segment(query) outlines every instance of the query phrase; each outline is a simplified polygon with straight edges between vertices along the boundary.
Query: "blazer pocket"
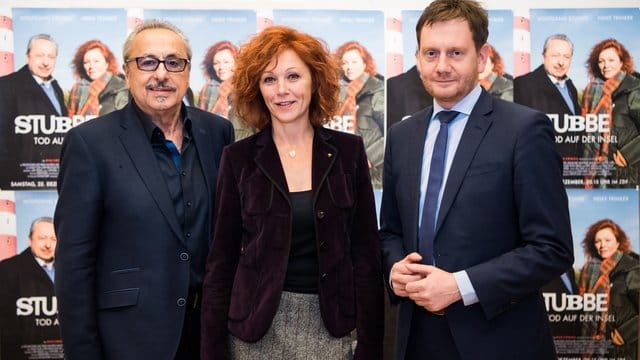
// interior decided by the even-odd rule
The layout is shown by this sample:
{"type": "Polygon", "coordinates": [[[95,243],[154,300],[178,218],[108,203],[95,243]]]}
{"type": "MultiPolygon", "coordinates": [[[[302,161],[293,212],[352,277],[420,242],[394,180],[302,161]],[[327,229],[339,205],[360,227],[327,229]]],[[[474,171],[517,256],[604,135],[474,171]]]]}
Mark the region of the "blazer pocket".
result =
{"type": "Polygon", "coordinates": [[[353,182],[349,174],[340,173],[328,176],[327,180],[330,194],[332,201],[337,207],[342,208],[349,208],[353,206],[354,202],[353,186],[353,182]]]}
{"type": "Polygon", "coordinates": [[[122,289],[109,291],[103,293],[99,295],[97,301],[97,305],[98,309],[106,309],[122,307],[136,305],[138,301],[139,292],[139,288],[130,288],[126,289],[122,289]]]}
{"type": "Polygon", "coordinates": [[[468,171],[466,176],[469,177],[482,175],[486,174],[500,170],[502,166],[501,165],[500,163],[484,163],[475,165],[472,164],[468,171]]]}

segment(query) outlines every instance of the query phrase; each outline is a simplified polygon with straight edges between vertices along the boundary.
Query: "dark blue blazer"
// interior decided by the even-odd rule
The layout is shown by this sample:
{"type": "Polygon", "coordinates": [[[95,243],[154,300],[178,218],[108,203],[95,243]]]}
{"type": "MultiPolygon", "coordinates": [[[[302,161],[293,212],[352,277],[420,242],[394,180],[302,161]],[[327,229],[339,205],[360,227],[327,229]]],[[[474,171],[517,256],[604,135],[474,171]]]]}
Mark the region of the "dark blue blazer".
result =
{"type": "MultiPolygon", "coordinates": [[[[539,288],[573,264],[572,242],[566,194],[561,180],[562,165],[553,143],[552,128],[547,117],[526,107],[497,99],[483,91],[468,120],[446,182],[436,229],[435,256],[438,267],[450,272],[466,270],[480,302],[466,307],[459,300],[444,311],[457,348],[463,359],[551,359],[555,357],[542,297],[539,288]]],[[[381,234],[384,272],[388,279],[392,265],[417,249],[419,191],[423,150],[429,120],[433,109],[429,107],[392,127],[388,132],[385,160],[383,196],[381,210],[381,234]]],[[[404,359],[411,320],[413,304],[410,300],[393,296],[391,300],[399,303],[396,355],[398,359],[404,359]]]]}
{"type": "MultiPolygon", "coordinates": [[[[188,295],[190,267],[186,240],[176,215],[165,181],[133,104],[129,103],[125,108],[77,126],[68,132],[63,144],[58,185],[59,196],[54,219],[58,242],[56,252],[56,292],[58,300],[60,325],[67,359],[173,359],[180,339],[185,311],[184,300],[188,295]]],[[[214,198],[218,165],[223,147],[233,141],[233,131],[230,123],[222,118],[188,106],[185,111],[192,122],[192,132],[206,183],[211,208],[214,198]]],[[[199,240],[208,243],[210,235],[199,240]]]]}

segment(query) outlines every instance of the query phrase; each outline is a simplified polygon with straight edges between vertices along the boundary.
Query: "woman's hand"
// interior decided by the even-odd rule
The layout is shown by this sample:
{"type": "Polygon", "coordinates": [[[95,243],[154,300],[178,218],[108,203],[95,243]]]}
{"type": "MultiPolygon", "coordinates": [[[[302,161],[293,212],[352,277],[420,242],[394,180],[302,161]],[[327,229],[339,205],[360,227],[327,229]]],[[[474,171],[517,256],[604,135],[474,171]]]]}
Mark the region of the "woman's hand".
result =
{"type": "Polygon", "coordinates": [[[624,340],[621,335],[617,329],[614,329],[611,333],[611,339],[614,344],[618,346],[620,346],[624,344],[624,340]]]}
{"type": "Polygon", "coordinates": [[[617,166],[621,167],[625,167],[627,166],[627,162],[626,160],[620,151],[621,150],[617,150],[614,154],[613,157],[613,159],[617,166]]]}

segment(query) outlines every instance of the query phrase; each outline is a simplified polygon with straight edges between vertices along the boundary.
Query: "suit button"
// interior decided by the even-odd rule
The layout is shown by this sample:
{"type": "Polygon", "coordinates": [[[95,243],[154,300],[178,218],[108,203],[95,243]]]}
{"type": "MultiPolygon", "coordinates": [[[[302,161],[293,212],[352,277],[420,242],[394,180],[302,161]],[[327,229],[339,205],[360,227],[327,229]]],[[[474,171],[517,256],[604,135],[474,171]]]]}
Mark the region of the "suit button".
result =
{"type": "Polygon", "coordinates": [[[325,241],[321,241],[319,245],[320,249],[322,249],[326,248],[326,243],[325,241]]]}
{"type": "Polygon", "coordinates": [[[178,298],[177,303],[178,306],[180,307],[184,307],[186,304],[186,299],[182,298],[178,298]]]}
{"type": "Polygon", "coordinates": [[[181,171],[181,174],[183,177],[187,175],[186,171],[182,170],[184,171],[181,171]]]}
{"type": "Polygon", "coordinates": [[[319,210],[318,212],[317,210],[317,218],[319,219],[323,219],[325,216],[325,212],[323,210],[319,210]]]}
{"type": "Polygon", "coordinates": [[[189,232],[188,232],[184,235],[188,238],[190,238],[191,237],[191,233],[189,232]]]}
{"type": "Polygon", "coordinates": [[[323,280],[327,277],[327,273],[323,273],[321,276],[321,280],[323,280]]]}
{"type": "Polygon", "coordinates": [[[183,253],[180,253],[180,259],[184,261],[190,260],[189,259],[189,254],[185,252],[181,252],[183,253]]]}

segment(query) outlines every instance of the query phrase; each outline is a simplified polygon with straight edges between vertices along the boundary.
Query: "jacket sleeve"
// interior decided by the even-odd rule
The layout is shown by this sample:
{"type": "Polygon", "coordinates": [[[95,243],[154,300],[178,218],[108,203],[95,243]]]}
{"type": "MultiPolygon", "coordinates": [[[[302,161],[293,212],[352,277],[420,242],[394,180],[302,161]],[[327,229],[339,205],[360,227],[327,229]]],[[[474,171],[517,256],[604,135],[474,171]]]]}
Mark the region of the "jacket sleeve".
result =
{"type": "Polygon", "coordinates": [[[227,326],[231,295],[235,274],[239,259],[242,229],[241,204],[238,183],[235,178],[229,148],[225,148],[222,155],[216,193],[216,200],[213,215],[216,220],[213,235],[213,244],[208,256],[203,287],[201,315],[201,356],[202,360],[225,359],[229,358],[227,346],[228,333],[227,326]]]}
{"type": "Polygon", "coordinates": [[[552,128],[548,119],[543,113],[537,113],[528,118],[522,117],[521,122],[526,125],[518,127],[512,157],[512,193],[495,196],[513,196],[513,202],[519,234],[518,246],[500,255],[466,269],[487,318],[491,320],[527,296],[535,292],[552,278],[561,274],[573,263],[573,248],[568,209],[568,200],[562,181],[562,162],[554,148],[552,128]]]}
{"type": "Polygon", "coordinates": [[[629,93],[628,101],[629,115],[630,118],[637,128],[636,136],[622,148],[619,150],[622,152],[623,156],[627,162],[628,166],[640,164],[640,88],[637,88],[629,93]]]}
{"type": "Polygon", "coordinates": [[[629,271],[625,277],[625,285],[627,289],[627,295],[631,301],[636,314],[623,323],[618,329],[625,343],[632,343],[638,339],[638,324],[639,318],[638,314],[640,294],[640,266],[635,266],[629,271]]]}
{"type": "Polygon", "coordinates": [[[100,176],[90,153],[88,142],[77,132],[73,129],[66,134],[61,153],[61,166],[58,179],[58,188],[59,196],[55,211],[54,222],[58,241],[56,248],[56,267],[55,288],[58,304],[60,327],[64,344],[65,358],[70,360],[79,359],[102,359],[101,344],[97,324],[96,293],[96,255],[98,244],[99,225],[101,218],[100,176]]]}
{"type": "Polygon", "coordinates": [[[393,175],[393,170],[395,166],[402,166],[402,164],[394,165],[395,161],[393,141],[397,127],[393,127],[388,130],[387,139],[387,144],[385,148],[383,182],[383,193],[380,211],[380,228],[379,232],[381,241],[383,272],[386,286],[392,303],[396,303],[400,300],[393,292],[389,283],[391,266],[406,256],[405,250],[403,244],[403,234],[402,221],[398,205],[397,190],[397,177],[393,175]]]}
{"type": "Polygon", "coordinates": [[[377,230],[377,224],[373,192],[363,143],[359,140],[358,145],[360,155],[358,159],[356,179],[357,183],[356,187],[357,195],[354,222],[351,229],[351,253],[355,283],[356,301],[356,317],[357,343],[354,359],[381,359],[382,353],[382,343],[384,331],[384,305],[379,236],[377,230]]]}

